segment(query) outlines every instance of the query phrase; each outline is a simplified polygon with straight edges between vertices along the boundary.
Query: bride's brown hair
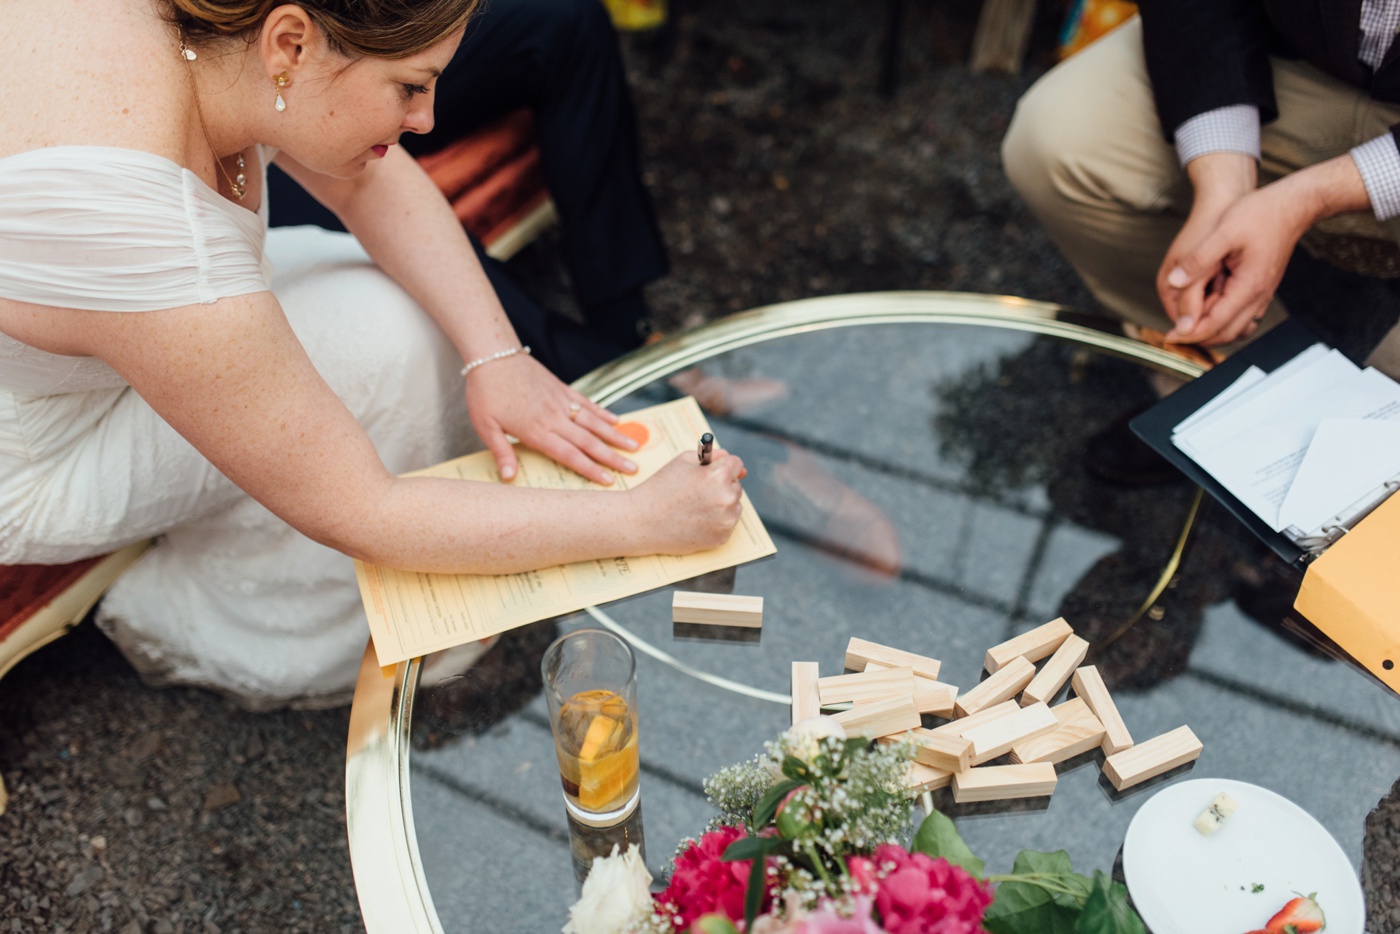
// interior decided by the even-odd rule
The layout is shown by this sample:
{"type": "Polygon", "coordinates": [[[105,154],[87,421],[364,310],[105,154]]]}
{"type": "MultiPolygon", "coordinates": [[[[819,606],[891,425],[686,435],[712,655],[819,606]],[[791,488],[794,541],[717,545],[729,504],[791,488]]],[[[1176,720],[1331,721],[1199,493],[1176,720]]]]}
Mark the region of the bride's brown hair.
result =
{"type": "MultiPolygon", "coordinates": [[[[299,5],[325,34],[332,50],[348,57],[406,58],[432,47],[465,25],[480,0],[300,0],[299,5]]],[[[285,4],[287,0],[165,0],[166,18],[178,29],[185,40],[194,44],[256,33],[272,9],[285,4]]]]}

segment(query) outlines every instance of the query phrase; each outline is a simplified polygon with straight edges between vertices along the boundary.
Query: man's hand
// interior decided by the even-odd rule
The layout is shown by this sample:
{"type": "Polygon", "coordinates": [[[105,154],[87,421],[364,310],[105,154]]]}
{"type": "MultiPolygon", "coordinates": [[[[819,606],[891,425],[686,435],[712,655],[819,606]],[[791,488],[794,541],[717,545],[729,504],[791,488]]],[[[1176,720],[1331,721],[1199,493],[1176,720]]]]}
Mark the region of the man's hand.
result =
{"type": "MultiPolygon", "coordinates": [[[[1189,287],[1176,287],[1169,282],[1169,276],[1182,262],[1184,258],[1193,254],[1218,226],[1223,215],[1241,199],[1257,188],[1257,164],[1253,157],[1244,153],[1220,152],[1197,157],[1189,162],[1186,168],[1194,193],[1192,208],[1186,222],[1170,246],[1157,274],[1156,285],[1159,297],[1169,317],[1175,322],[1200,320],[1205,310],[1216,302],[1227,273],[1222,266],[1211,275],[1193,279],[1189,287]]],[[[1174,330],[1173,339],[1179,340],[1179,335],[1174,330]]]]}
{"type": "Polygon", "coordinates": [[[1316,221],[1341,213],[1368,209],[1370,202],[1360,175],[1349,153],[1298,171],[1278,181],[1237,198],[1220,212],[1214,225],[1197,244],[1178,253],[1175,242],[1159,273],[1158,287],[1165,309],[1177,324],[1167,339],[1182,343],[1226,344],[1251,336],[1271,301],[1298,240],[1316,221]]]}

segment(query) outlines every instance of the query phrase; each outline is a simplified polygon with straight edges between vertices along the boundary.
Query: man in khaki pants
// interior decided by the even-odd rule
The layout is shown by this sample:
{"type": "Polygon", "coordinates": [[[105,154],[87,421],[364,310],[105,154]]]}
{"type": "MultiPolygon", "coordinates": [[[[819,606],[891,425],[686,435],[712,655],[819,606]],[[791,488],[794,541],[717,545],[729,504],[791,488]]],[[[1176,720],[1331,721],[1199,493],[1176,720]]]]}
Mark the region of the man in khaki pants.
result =
{"type": "MultiPolygon", "coordinates": [[[[1386,56],[1400,21],[1400,0],[1364,0],[1358,27],[1355,4],[1291,0],[1145,0],[1137,17],[1045,75],[1022,97],[1002,148],[1007,175],[1100,302],[1127,322],[1166,331],[1169,341],[1225,347],[1250,338],[1286,315],[1274,294],[1293,249],[1305,233],[1322,243],[1343,233],[1366,254],[1386,256],[1390,271],[1399,275],[1400,151],[1390,129],[1400,122],[1400,55],[1386,56]],[[1269,54],[1287,47],[1300,59],[1269,54]]],[[[1400,379],[1400,327],[1378,345],[1368,362],[1400,379]]]]}

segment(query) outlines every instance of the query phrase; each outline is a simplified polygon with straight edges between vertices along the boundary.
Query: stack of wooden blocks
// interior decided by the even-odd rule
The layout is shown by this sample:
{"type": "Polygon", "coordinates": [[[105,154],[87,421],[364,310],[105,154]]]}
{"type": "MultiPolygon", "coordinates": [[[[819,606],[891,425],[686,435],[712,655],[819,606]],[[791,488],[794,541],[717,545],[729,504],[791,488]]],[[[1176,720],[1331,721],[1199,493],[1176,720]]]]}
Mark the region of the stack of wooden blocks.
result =
{"type": "Polygon", "coordinates": [[[816,662],[792,663],[792,721],[819,715],[823,707],[850,703],[850,708],[834,715],[850,735],[861,735],[884,742],[909,741],[915,746],[907,790],[914,794],[951,785],[957,803],[1051,795],[1057,783],[1056,764],[1100,747],[1105,754],[1103,772],[1120,791],[1199,758],[1203,746],[1187,725],[1135,744],[1096,667],[1082,665],[1090,646],[1061,618],[988,649],[984,665],[990,676],[965,693],[939,679],[941,664],[937,659],[851,637],[844,667],[855,673],[821,678],[816,662]],[[1054,706],[1048,705],[1069,681],[1076,696],[1054,706]],[[950,720],[930,730],[922,726],[925,713],[950,720]]]}

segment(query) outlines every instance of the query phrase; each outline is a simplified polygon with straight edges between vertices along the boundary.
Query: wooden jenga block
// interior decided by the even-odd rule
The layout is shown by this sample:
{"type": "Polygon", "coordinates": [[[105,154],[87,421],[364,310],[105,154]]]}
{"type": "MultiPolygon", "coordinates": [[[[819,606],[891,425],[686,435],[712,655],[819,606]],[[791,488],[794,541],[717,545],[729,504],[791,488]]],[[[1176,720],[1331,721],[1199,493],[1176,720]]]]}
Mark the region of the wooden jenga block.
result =
{"type": "Polygon", "coordinates": [[[1045,704],[1038,704],[1022,708],[1011,714],[965,731],[961,736],[972,744],[972,756],[971,765],[977,766],[1007,753],[1017,744],[1053,732],[1058,725],[1058,720],[1045,704]]]}
{"type": "Polygon", "coordinates": [[[988,672],[995,673],[1014,658],[1023,658],[1033,663],[1052,654],[1074,631],[1063,618],[1058,618],[989,649],[986,654],[984,665],[988,672]]]}
{"type": "Polygon", "coordinates": [[[887,668],[909,667],[913,669],[915,675],[932,680],[937,680],[942,663],[938,660],[882,645],[855,637],[850,637],[845,656],[845,668],[854,671],[866,671],[867,664],[873,662],[887,668]]]}
{"type": "Polygon", "coordinates": [[[677,591],[673,592],[673,622],[686,623],[737,626],[751,628],[761,628],[763,605],[763,597],[753,596],[677,591]]]}
{"type": "Polygon", "coordinates": [[[1183,726],[1143,742],[1107,758],[1104,764],[1103,771],[1115,788],[1120,791],[1197,759],[1204,747],[1188,726],[1183,726]]]}
{"type": "Polygon", "coordinates": [[[1013,763],[1047,762],[1057,764],[1100,746],[1105,734],[1104,727],[1081,696],[1050,708],[1057,720],[1058,726],[1054,731],[1015,745],[1009,755],[1013,763]]]}
{"type": "Polygon", "coordinates": [[[988,766],[970,769],[952,776],[953,795],[956,802],[960,803],[1046,796],[1053,792],[1057,783],[1057,775],[1053,765],[1046,763],[1016,765],[988,766]]]}
{"type": "MultiPolygon", "coordinates": [[[[956,686],[943,682],[931,680],[921,675],[915,669],[915,702],[920,712],[945,717],[953,717],[958,691],[956,686]]],[[[865,664],[864,672],[885,671],[897,666],[888,666],[872,660],[865,664]]]]}
{"type": "Polygon", "coordinates": [[[910,730],[921,725],[921,717],[913,703],[912,696],[905,696],[880,699],[858,704],[835,716],[850,735],[874,739],[910,730]]]}
{"type": "Polygon", "coordinates": [[[974,687],[963,692],[956,702],[955,711],[960,716],[967,716],[985,708],[1005,701],[1013,697],[1027,686],[1036,673],[1035,665],[1018,655],[1010,660],[992,675],[974,687]]]}
{"type": "Polygon", "coordinates": [[[1036,703],[1048,703],[1070,679],[1074,671],[1083,661],[1089,648],[1089,642],[1071,633],[1043,666],[1023,692],[1021,702],[1024,707],[1036,703]]]}
{"type": "Polygon", "coordinates": [[[951,717],[954,711],[959,688],[954,685],[933,681],[918,676],[914,680],[914,698],[916,707],[920,713],[927,713],[942,717],[951,717]]]}
{"type": "Polygon", "coordinates": [[[972,765],[972,744],[970,740],[959,736],[919,728],[912,731],[911,738],[913,744],[915,761],[934,768],[955,772],[965,770],[972,765]]]}
{"type": "Polygon", "coordinates": [[[818,686],[819,674],[819,665],[815,662],[795,662],[791,666],[791,717],[792,723],[819,715],[821,708],[818,686]]]}
{"type": "Polygon", "coordinates": [[[821,704],[826,705],[847,702],[858,703],[895,696],[913,698],[915,689],[915,676],[910,668],[892,668],[888,669],[821,678],[818,682],[821,704]]]}
{"type": "Polygon", "coordinates": [[[953,721],[934,728],[931,732],[959,736],[966,731],[980,725],[1014,713],[1021,709],[1015,701],[1008,700],[985,708],[976,713],[953,721]]]}
{"type": "MultiPolygon", "coordinates": [[[[915,671],[914,692],[916,706],[920,712],[948,718],[953,716],[958,690],[956,686],[942,682],[935,681],[919,676],[915,671]]],[[[889,667],[875,662],[868,662],[864,671],[868,673],[875,671],[890,670],[889,667]]]]}
{"type": "Polygon", "coordinates": [[[911,796],[948,786],[952,780],[952,772],[928,766],[918,762],[910,762],[906,790],[911,796]]]}
{"type": "Polygon", "coordinates": [[[1083,699],[1105,729],[1102,747],[1106,755],[1110,756],[1132,747],[1134,742],[1103,681],[1095,666],[1084,666],[1076,670],[1072,678],[1072,684],[1075,694],[1083,699]]]}

